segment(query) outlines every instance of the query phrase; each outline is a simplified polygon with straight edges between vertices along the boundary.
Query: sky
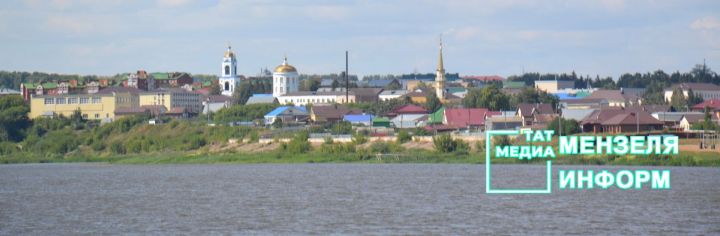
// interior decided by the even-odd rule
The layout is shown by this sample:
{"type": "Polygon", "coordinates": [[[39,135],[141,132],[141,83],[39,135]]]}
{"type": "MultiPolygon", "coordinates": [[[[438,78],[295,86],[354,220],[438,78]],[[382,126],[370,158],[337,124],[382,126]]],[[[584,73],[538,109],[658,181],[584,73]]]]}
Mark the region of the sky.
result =
{"type": "Polygon", "coordinates": [[[222,56],[229,43],[237,56],[239,73],[249,76],[256,75],[263,68],[271,69],[280,64],[284,55],[303,74],[336,73],[344,70],[344,52],[349,49],[350,73],[358,75],[420,73],[433,73],[437,66],[438,44],[441,37],[444,45],[444,64],[447,71],[464,75],[516,75],[524,72],[561,73],[575,72],[582,75],[618,76],[625,72],[678,71],[685,72],[706,60],[708,66],[720,72],[720,1],[714,0],[540,0],[536,1],[508,0],[469,1],[393,0],[364,1],[356,0],[281,1],[263,0],[102,0],[2,0],[0,4],[0,70],[82,74],[110,75],[143,69],[149,71],[181,71],[205,74],[220,74],[222,56]]]}

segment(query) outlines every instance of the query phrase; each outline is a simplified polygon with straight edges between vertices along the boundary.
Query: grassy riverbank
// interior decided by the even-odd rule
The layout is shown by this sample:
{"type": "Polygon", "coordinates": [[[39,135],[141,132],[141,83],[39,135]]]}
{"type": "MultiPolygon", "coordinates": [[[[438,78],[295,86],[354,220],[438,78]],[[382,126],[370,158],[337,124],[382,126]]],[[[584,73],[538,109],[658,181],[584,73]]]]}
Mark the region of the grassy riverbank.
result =
{"type": "MultiPolygon", "coordinates": [[[[194,153],[176,152],[150,153],[139,155],[85,156],[45,157],[29,156],[15,157],[5,156],[0,158],[0,163],[52,163],[75,162],[102,162],[116,164],[244,164],[267,163],[440,163],[471,164],[484,164],[484,153],[440,153],[424,150],[407,150],[403,153],[397,154],[372,155],[365,153],[332,154],[315,151],[299,154],[291,154],[280,151],[271,151],[259,153],[194,153]]],[[[554,164],[592,165],[632,165],[655,166],[720,166],[720,154],[713,152],[687,152],[673,156],[625,156],[621,157],[609,156],[560,156],[553,160],[554,164]]],[[[513,164],[518,163],[532,163],[543,164],[545,159],[526,160],[508,159],[493,159],[493,163],[513,164]]]]}

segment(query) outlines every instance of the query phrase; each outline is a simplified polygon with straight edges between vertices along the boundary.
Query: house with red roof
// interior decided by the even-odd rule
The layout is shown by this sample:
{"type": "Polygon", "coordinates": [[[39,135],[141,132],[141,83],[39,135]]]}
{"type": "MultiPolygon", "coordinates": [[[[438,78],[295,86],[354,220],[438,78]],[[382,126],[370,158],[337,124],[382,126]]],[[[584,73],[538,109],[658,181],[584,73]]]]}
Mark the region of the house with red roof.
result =
{"type": "Polygon", "coordinates": [[[696,111],[704,112],[704,111],[706,107],[710,109],[710,111],[716,111],[720,110],[720,99],[709,99],[711,100],[706,100],[701,103],[697,104],[692,107],[693,110],[696,111]]]}
{"type": "Polygon", "coordinates": [[[400,106],[387,113],[387,116],[392,117],[394,117],[403,114],[429,114],[429,111],[423,107],[413,104],[408,104],[406,105],[400,106]]]}
{"type": "Polygon", "coordinates": [[[643,131],[653,131],[662,130],[664,123],[645,111],[634,109],[608,108],[605,108],[596,110],[589,114],[580,122],[583,132],[604,133],[615,133],[643,131]]]}
{"type": "Polygon", "coordinates": [[[443,123],[445,125],[458,128],[477,129],[482,129],[484,126],[486,115],[488,113],[488,109],[484,108],[446,108],[443,123]]]}

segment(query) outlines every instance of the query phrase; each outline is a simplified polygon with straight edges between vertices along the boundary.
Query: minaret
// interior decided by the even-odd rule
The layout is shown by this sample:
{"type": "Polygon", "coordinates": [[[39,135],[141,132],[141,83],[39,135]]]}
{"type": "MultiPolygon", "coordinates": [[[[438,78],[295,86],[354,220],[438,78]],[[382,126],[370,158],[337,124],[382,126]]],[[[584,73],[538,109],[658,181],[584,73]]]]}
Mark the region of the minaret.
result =
{"type": "Polygon", "coordinates": [[[436,72],[435,85],[436,95],[441,101],[445,101],[445,71],[443,63],[442,44],[442,39],[440,39],[439,52],[439,58],[438,67],[436,72]]]}

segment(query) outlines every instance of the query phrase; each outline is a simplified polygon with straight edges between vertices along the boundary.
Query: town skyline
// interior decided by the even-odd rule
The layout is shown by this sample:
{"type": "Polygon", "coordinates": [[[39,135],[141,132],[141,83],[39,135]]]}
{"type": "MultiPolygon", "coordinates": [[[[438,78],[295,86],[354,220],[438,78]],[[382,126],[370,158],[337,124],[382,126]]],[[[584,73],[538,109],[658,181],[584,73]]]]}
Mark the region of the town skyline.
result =
{"type": "Polygon", "coordinates": [[[350,50],[350,73],[358,75],[425,73],[434,73],[439,35],[443,35],[446,68],[448,72],[466,75],[518,75],[524,72],[567,73],[574,71],[579,75],[619,77],[621,73],[648,72],[660,69],[669,72],[688,70],[705,59],[709,68],[717,68],[720,57],[720,3],[712,1],[672,1],[660,3],[649,1],[589,1],[585,2],[519,1],[458,2],[428,1],[416,5],[405,2],[374,3],[350,1],[267,2],[225,1],[105,1],[101,2],[61,0],[48,2],[28,1],[3,1],[0,13],[0,49],[8,56],[0,57],[0,70],[79,74],[110,75],[142,69],[149,71],[184,71],[196,74],[220,75],[219,63],[229,42],[238,58],[238,73],[253,76],[265,68],[270,69],[282,63],[284,54],[301,74],[321,74],[338,73],[344,70],[344,50],[350,50]]]}

